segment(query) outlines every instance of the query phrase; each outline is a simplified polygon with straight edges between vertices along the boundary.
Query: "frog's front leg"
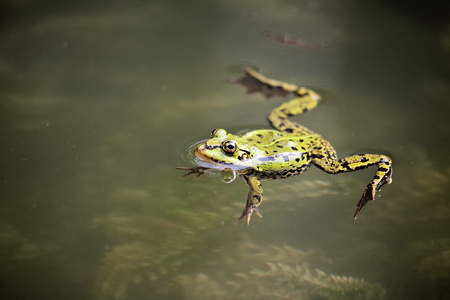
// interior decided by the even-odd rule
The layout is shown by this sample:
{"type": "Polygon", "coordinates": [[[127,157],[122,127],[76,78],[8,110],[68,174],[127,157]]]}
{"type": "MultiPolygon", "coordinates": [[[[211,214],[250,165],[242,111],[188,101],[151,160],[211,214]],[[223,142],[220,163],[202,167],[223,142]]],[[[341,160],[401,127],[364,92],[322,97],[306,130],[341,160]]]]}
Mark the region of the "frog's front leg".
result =
{"type": "Polygon", "coordinates": [[[388,157],[384,155],[374,154],[365,154],[355,155],[339,159],[338,160],[333,149],[332,149],[331,145],[329,149],[323,149],[328,147],[322,147],[321,154],[315,153],[312,154],[312,160],[315,165],[324,171],[331,174],[335,174],[343,172],[349,172],[363,169],[377,165],[377,170],[371,183],[368,184],[358,204],[354,216],[355,220],[361,210],[368,201],[375,200],[375,195],[377,191],[379,191],[384,184],[390,184],[392,181],[392,160],[388,157]]]}
{"type": "Polygon", "coordinates": [[[183,175],[182,174],[182,178],[186,177],[192,174],[197,174],[196,179],[202,175],[205,174],[207,175],[211,173],[211,172],[216,169],[211,168],[197,167],[176,167],[176,169],[182,170],[186,170],[191,171],[187,173],[183,175]]]}
{"type": "Polygon", "coordinates": [[[259,212],[259,206],[262,201],[263,197],[263,190],[260,182],[257,177],[253,176],[245,175],[241,175],[241,178],[249,185],[250,191],[249,190],[246,206],[241,215],[236,221],[235,224],[237,223],[245,217],[246,217],[246,224],[249,225],[251,215],[254,211],[259,217],[263,217],[259,212]]]}

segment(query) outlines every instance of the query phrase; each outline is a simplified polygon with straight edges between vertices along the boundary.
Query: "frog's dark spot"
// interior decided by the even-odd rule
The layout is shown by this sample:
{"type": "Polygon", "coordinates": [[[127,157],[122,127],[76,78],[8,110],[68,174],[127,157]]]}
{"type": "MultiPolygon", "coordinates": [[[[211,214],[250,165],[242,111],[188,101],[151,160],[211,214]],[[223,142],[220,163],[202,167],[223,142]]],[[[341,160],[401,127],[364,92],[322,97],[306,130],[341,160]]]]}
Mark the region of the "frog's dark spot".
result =
{"type": "Polygon", "coordinates": [[[256,135],[260,138],[263,138],[263,135],[259,134],[256,135]]]}
{"type": "Polygon", "coordinates": [[[205,145],[205,148],[208,150],[212,150],[218,148],[222,147],[218,145],[213,146],[209,145],[205,145]]]}
{"type": "Polygon", "coordinates": [[[361,162],[365,162],[369,160],[368,158],[362,156],[361,159],[360,157],[361,162]]]}
{"type": "Polygon", "coordinates": [[[294,147],[291,147],[292,150],[297,151],[298,151],[298,148],[294,147]]]}
{"type": "Polygon", "coordinates": [[[294,131],[294,130],[290,128],[286,128],[285,131],[289,133],[293,133],[294,131]]]}
{"type": "Polygon", "coordinates": [[[375,174],[374,179],[378,179],[377,180],[381,178],[377,175],[376,176],[375,174]]]}
{"type": "Polygon", "coordinates": [[[268,155],[268,151],[264,151],[266,152],[264,153],[268,155]]]}
{"type": "Polygon", "coordinates": [[[296,158],[295,161],[298,162],[300,161],[300,158],[296,158]]]}
{"type": "Polygon", "coordinates": [[[342,168],[347,169],[347,170],[351,168],[349,168],[349,163],[345,161],[346,162],[342,162],[341,164],[342,168]]]}
{"type": "Polygon", "coordinates": [[[311,157],[317,159],[322,159],[325,157],[321,154],[312,154],[311,157]]]}
{"type": "Polygon", "coordinates": [[[262,142],[258,141],[255,143],[262,144],[260,143],[262,142]]]}
{"type": "Polygon", "coordinates": [[[275,153],[279,152],[276,150],[271,151],[274,153],[275,153]]]}
{"type": "Polygon", "coordinates": [[[277,145],[278,148],[283,148],[283,146],[281,145],[277,145]]]}
{"type": "Polygon", "coordinates": [[[387,172],[388,170],[388,169],[381,167],[379,167],[377,171],[387,172]]]}
{"type": "Polygon", "coordinates": [[[368,168],[368,167],[372,165],[361,165],[363,166],[358,166],[354,168],[355,172],[357,170],[360,170],[368,168]]]}

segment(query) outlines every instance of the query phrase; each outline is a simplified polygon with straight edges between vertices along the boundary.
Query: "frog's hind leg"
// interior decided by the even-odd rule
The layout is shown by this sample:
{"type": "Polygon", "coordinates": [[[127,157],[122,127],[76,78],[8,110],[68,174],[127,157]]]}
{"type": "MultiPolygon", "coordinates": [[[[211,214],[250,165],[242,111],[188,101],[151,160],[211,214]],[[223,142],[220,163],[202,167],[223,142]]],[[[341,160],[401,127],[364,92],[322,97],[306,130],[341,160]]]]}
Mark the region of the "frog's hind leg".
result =
{"type": "Polygon", "coordinates": [[[289,95],[294,95],[296,98],[282,105],[275,109],[269,114],[268,119],[271,125],[276,129],[283,131],[305,135],[310,134],[314,134],[314,132],[299,124],[288,119],[291,116],[302,114],[316,107],[321,98],[318,94],[311,90],[305,88],[301,88],[293,84],[290,84],[268,78],[255,71],[250,68],[246,68],[246,76],[234,81],[234,82],[242,85],[246,88],[248,93],[254,93],[258,92],[264,95],[268,98],[275,96],[280,96],[285,97],[289,95]]]}
{"type": "Polygon", "coordinates": [[[321,99],[320,96],[313,91],[304,88],[300,88],[294,93],[300,97],[292,99],[288,102],[284,103],[275,109],[271,111],[268,117],[268,120],[272,127],[281,131],[303,135],[311,135],[315,134],[313,131],[301,125],[294,121],[288,120],[289,117],[301,114],[311,110],[311,109],[315,108],[321,99]]]}
{"type": "Polygon", "coordinates": [[[368,201],[375,200],[375,195],[377,191],[379,191],[384,184],[390,184],[392,181],[392,161],[388,156],[376,154],[362,154],[345,157],[346,158],[337,159],[334,149],[326,141],[321,149],[316,149],[316,153],[313,151],[311,155],[313,164],[328,173],[333,174],[355,171],[367,168],[373,166],[377,165],[377,170],[373,179],[366,187],[360,200],[357,205],[357,208],[354,215],[355,220],[361,210],[368,201]],[[329,145],[329,149],[327,149],[327,145],[329,145]]]}

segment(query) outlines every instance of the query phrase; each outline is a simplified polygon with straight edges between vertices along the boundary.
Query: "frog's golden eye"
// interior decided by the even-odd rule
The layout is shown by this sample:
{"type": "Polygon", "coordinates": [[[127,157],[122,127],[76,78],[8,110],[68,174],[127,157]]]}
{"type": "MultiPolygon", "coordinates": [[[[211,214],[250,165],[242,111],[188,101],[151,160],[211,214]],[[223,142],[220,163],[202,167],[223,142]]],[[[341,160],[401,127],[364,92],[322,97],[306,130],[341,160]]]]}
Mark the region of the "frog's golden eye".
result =
{"type": "Polygon", "coordinates": [[[238,149],[238,146],[236,142],[234,141],[226,141],[222,146],[223,150],[227,155],[231,155],[235,153],[238,149]]]}

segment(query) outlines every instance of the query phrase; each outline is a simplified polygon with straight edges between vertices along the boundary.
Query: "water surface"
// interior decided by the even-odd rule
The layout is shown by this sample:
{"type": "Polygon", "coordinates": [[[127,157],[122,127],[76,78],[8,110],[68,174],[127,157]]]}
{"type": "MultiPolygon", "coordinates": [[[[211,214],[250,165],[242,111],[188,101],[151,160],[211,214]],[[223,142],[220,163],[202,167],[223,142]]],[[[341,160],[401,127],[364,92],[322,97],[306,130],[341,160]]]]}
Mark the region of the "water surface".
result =
{"type": "Polygon", "coordinates": [[[449,67],[450,35],[443,5],[425,10],[421,5],[395,6],[382,2],[318,1],[228,1],[126,1],[70,2],[38,1],[2,1],[0,34],[1,192],[0,206],[1,298],[38,299],[390,299],[447,299],[450,269],[449,140],[449,67]],[[263,183],[266,197],[261,207],[264,219],[253,218],[250,226],[232,224],[244,207],[248,189],[241,180],[226,185],[217,177],[181,180],[177,166],[189,166],[184,150],[219,127],[235,132],[268,126],[264,116],[284,100],[245,95],[243,88],[229,83],[226,79],[239,76],[245,65],[251,65],[270,77],[313,88],[324,96],[320,107],[296,120],[328,138],[341,156],[364,152],[385,153],[394,159],[393,185],[385,186],[376,201],[367,205],[356,222],[351,218],[362,191],[373,175],[374,169],[332,176],[315,169],[293,179],[263,183]]]}

